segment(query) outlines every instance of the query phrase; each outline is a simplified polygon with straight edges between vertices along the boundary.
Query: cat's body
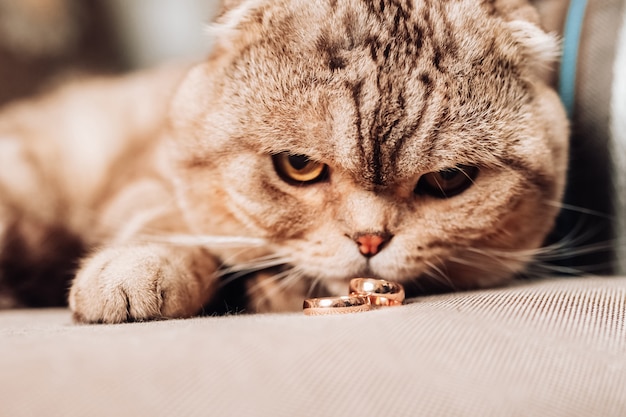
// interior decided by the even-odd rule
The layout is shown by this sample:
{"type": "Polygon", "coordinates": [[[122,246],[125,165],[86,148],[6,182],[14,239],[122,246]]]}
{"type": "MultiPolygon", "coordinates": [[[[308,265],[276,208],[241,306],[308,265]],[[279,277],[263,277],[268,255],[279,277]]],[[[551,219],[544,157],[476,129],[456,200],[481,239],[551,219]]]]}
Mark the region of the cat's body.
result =
{"type": "Polygon", "coordinates": [[[16,298],[18,264],[46,260],[55,240],[47,230],[65,231],[77,253],[86,248],[68,299],[79,321],[108,322],[194,315],[212,298],[225,272],[262,271],[250,289],[252,311],[296,309],[309,291],[344,293],[350,277],[371,276],[408,283],[431,277],[457,289],[500,284],[522,270],[551,228],[563,190],[567,159],[567,121],[556,94],[546,85],[543,69],[555,55],[555,41],[537,28],[534,10],[521,1],[356,1],[247,0],[227,2],[217,22],[218,42],[209,60],[191,68],[169,68],[111,81],[95,81],[71,87],[46,98],[8,108],[0,117],[0,270],[0,284],[16,298]]]}

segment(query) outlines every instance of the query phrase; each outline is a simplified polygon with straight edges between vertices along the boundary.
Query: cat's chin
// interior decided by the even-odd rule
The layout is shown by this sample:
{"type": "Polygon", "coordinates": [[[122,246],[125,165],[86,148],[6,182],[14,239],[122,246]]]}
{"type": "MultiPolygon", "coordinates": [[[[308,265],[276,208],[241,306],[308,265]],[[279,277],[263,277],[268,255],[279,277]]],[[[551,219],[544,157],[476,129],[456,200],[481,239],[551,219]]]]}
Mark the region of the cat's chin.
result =
{"type": "Polygon", "coordinates": [[[349,279],[333,279],[329,280],[325,280],[324,283],[325,288],[329,295],[336,296],[345,295],[348,293],[349,283],[349,279]]]}
{"type": "Polygon", "coordinates": [[[342,278],[333,277],[323,279],[324,286],[329,295],[346,295],[348,292],[350,280],[354,278],[367,278],[380,279],[402,283],[410,282],[416,280],[415,275],[409,279],[402,277],[387,276],[373,273],[368,269],[360,273],[356,273],[342,278]]]}

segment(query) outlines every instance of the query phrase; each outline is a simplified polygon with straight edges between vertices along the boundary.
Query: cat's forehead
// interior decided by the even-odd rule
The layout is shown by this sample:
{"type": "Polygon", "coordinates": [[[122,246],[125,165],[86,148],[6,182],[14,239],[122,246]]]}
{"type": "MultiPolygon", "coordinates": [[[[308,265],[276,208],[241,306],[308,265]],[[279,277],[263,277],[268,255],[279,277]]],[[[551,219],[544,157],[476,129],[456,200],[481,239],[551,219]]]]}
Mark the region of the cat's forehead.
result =
{"type": "Polygon", "coordinates": [[[283,63],[288,62],[306,67],[308,63],[324,64],[331,70],[344,69],[348,63],[345,54],[366,52],[375,63],[397,70],[410,70],[427,59],[438,71],[451,61],[459,62],[466,58],[478,59],[485,50],[493,51],[494,38],[502,37],[501,29],[497,23],[501,18],[492,4],[496,1],[470,0],[446,1],[442,0],[325,0],[312,2],[300,0],[246,0],[238,9],[230,12],[244,15],[237,23],[243,31],[244,55],[250,58],[284,58],[283,63]]]}
{"type": "Polygon", "coordinates": [[[256,25],[261,25],[261,36],[247,46],[231,69],[233,77],[247,86],[236,93],[245,97],[251,122],[269,152],[288,151],[302,153],[358,171],[365,180],[380,186],[399,175],[410,175],[423,165],[425,170],[436,161],[442,164],[469,163],[473,160],[458,160],[458,154],[479,158],[481,146],[493,153],[505,132],[498,131],[506,117],[515,115],[507,110],[511,105],[527,99],[530,89],[518,74],[519,58],[502,46],[511,39],[499,31],[499,22],[488,2],[468,1],[408,1],[330,0],[326,2],[285,2],[293,8],[260,7],[255,13],[256,25]]]}

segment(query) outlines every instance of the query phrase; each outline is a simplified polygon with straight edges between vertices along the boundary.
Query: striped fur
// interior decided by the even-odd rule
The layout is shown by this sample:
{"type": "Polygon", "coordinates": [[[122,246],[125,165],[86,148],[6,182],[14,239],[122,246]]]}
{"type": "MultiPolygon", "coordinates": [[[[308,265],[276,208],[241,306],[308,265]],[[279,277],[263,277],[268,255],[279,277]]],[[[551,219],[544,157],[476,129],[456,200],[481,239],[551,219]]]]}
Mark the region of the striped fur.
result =
{"type": "MultiPolygon", "coordinates": [[[[118,80],[96,81],[64,89],[53,96],[7,109],[0,118],[0,146],[10,151],[0,155],[0,165],[12,167],[0,173],[0,234],[7,249],[18,235],[30,254],[48,251],[55,239],[29,238],[32,229],[63,230],[76,237],[87,256],[82,257],[68,298],[78,320],[90,322],[113,322],[194,315],[215,297],[225,283],[261,271],[247,288],[252,311],[291,309],[305,294],[345,292],[346,281],[353,276],[371,276],[420,285],[431,279],[457,289],[501,284],[522,271],[551,228],[563,190],[567,150],[567,123],[557,96],[547,84],[545,71],[556,50],[556,41],[538,28],[535,11],[523,1],[436,0],[328,0],[312,2],[297,0],[246,0],[226,2],[211,30],[221,35],[211,56],[194,67],[161,70],[118,80]],[[277,175],[271,156],[283,152],[305,155],[328,166],[328,179],[311,185],[293,185],[277,175]],[[466,190],[448,199],[415,192],[424,175],[459,166],[477,167],[478,173],[466,190]],[[376,256],[362,256],[354,239],[366,233],[385,235],[390,239],[376,256]]],[[[2,285],[16,280],[0,271],[2,285]]]]}

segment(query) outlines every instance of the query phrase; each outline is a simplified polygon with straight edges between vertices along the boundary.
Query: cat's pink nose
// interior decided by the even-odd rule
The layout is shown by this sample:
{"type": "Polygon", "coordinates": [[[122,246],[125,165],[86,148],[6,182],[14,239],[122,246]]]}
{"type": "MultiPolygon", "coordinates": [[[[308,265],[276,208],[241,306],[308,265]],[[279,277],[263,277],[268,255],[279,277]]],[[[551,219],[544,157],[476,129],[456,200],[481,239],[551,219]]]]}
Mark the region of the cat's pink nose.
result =
{"type": "Polygon", "coordinates": [[[364,234],[360,234],[355,237],[354,240],[357,244],[360,252],[363,256],[367,257],[371,257],[375,255],[380,252],[389,240],[391,239],[392,235],[388,233],[366,233],[364,234]]]}

